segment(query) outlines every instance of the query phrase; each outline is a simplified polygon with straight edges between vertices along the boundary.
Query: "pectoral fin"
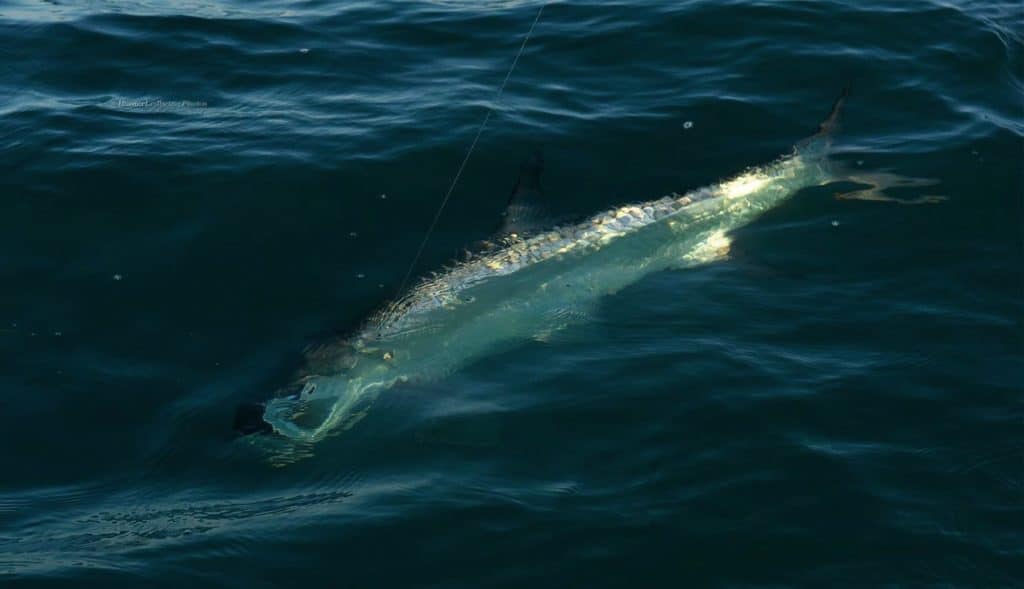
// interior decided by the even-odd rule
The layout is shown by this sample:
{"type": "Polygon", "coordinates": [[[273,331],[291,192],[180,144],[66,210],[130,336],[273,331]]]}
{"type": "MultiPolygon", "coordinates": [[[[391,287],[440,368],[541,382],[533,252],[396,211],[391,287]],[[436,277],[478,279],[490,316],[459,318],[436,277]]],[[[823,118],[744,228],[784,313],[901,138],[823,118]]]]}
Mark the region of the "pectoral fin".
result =
{"type": "Polygon", "coordinates": [[[591,323],[593,320],[592,307],[575,305],[574,306],[558,309],[547,314],[545,323],[545,327],[532,334],[532,340],[542,343],[553,343],[576,340],[580,337],[579,326],[591,323]]]}
{"type": "Polygon", "coordinates": [[[693,267],[699,265],[728,260],[731,254],[733,239],[723,231],[716,231],[709,234],[692,248],[681,256],[677,267],[680,269],[693,267]]]}

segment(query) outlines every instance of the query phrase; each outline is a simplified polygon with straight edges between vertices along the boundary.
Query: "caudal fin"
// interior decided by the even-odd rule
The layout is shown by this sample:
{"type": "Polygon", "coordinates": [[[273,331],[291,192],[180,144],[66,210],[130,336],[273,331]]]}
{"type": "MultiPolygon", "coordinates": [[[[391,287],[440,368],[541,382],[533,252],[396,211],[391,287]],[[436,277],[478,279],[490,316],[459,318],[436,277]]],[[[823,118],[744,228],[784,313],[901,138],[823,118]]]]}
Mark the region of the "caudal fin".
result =
{"type": "Polygon", "coordinates": [[[841,166],[837,166],[839,174],[838,179],[866,186],[855,190],[834,194],[838,200],[857,200],[883,202],[889,202],[901,204],[933,204],[948,200],[945,196],[934,194],[922,194],[912,191],[908,194],[895,196],[889,193],[894,189],[910,189],[938,185],[940,180],[929,178],[922,178],[905,176],[885,171],[874,172],[864,171],[850,171],[841,166]]]}

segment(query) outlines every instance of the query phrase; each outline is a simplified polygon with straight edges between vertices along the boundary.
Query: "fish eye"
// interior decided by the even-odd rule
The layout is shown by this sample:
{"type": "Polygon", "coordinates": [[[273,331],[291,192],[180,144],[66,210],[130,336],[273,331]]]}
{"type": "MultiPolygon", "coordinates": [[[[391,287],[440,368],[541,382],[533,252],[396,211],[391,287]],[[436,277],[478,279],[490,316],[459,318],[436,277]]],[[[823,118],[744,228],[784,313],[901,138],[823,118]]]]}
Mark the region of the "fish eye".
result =
{"type": "Polygon", "coordinates": [[[317,387],[316,383],[312,382],[308,382],[304,387],[300,393],[300,398],[304,399],[309,397],[316,391],[317,387]]]}

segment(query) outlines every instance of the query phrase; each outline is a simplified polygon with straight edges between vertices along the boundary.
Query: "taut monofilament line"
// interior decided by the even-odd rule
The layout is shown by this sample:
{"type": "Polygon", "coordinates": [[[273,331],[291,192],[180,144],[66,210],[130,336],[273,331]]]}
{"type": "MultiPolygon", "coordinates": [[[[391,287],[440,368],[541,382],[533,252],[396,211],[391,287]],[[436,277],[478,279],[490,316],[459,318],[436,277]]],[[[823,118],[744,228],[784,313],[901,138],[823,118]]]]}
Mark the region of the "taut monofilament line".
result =
{"type": "Polygon", "coordinates": [[[521,57],[548,2],[544,2],[538,11],[508,71],[497,92],[492,104],[488,106],[487,111],[471,143],[436,212],[397,290],[399,295],[403,292],[435,228],[437,223],[459,180],[494,110],[495,105],[499,103],[507,84],[521,57]]]}

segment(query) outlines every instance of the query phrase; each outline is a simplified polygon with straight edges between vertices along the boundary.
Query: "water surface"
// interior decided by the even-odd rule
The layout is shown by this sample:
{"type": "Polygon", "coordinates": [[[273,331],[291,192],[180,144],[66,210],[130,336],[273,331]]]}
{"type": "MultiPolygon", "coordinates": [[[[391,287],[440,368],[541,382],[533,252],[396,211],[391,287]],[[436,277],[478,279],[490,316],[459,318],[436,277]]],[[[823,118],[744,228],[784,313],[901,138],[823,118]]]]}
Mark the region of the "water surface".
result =
{"type": "Polygon", "coordinates": [[[1016,1],[556,2],[548,5],[499,102],[493,100],[540,2],[204,2],[7,0],[0,7],[0,389],[0,580],[14,586],[108,587],[479,586],[786,585],[1011,586],[1024,576],[1022,409],[1024,286],[1024,14],[1016,1]],[[812,132],[845,84],[853,86],[834,158],[854,170],[935,178],[937,185],[892,191],[901,199],[939,193],[946,201],[918,206],[834,199],[849,184],[807,189],[736,234],[730,261],[655,275],[605,299],[584,326],[486,358],[451,378],[387,392],[357,426],[304,451],[283,456],[264,441],[231,438],[234,405],[270,396],[306,344],[352,329],[393,296],[487,108],[495,111],[418,266],[422,275],[493,232],[524,157],[541,148],[546,161],[543,186],[551,219],[583,216],[610,206],[700,187],[772,159],[812,132]]]}

